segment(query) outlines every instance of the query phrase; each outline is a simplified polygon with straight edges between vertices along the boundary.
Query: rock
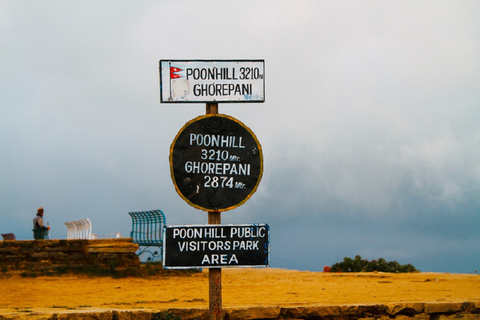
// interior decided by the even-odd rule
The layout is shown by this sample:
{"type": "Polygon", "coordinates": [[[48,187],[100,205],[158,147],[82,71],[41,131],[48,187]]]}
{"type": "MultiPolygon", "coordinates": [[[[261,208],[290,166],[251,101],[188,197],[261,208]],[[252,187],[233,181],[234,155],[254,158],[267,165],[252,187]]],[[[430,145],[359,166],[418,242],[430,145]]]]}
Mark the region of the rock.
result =
{"type": "Polygon", "coordinates": [[[208,309],[198,308],[182,309],[173,308],[166,310],[166,311],[174,314],[181,317],[182,320],[186,320],[205,319],[209,319],[209,311],[208,309]]]}
{"type": "Polygon", "coordinates": [[[300,307],[283,308],[281,313],[283,317],[289,318],[295,318],[302,319],[316,317],[337,317],[341,315],[340,306],[302,306],[300,307]]]}
{"type": "Polygon", "coordinates": [[[152,314],[151,312],[143,311],[115,311],[114,314],[114,319],[119,320],[151,320],[152,318],[152,314]]]}
{"type": "Polygon", "coordinates": [[[98,312],[82,312],[68,313],[58,314],[56,319],[59,320],[113,320],[113,311],[102,311],[98,312]]]}
{"type": "Polygon", "coordinates": [[[463,307],[463,303],[459,302],[460,303],[450,303],[446,302],[444,303],[427,303],[425,307],[425,313],[431,314],[434,313],[453,313],[458,312],[463,310],[462,305],[463,307]]]}
{"type": "Polygon", "coordinates": [[[239,308],[231,309],[224,309],[224,313],[226,317],[230,320],[243,320],[266,319],[277,319],[281,312],[281,307],[264,307],[260,306],[258,307],[239,308]]]}
{"type": "Polygon", "coordinates": [[[424,310],[425,304],[423,303],[398,303],[396,304],[389,304],[388,303],[386,312],[390,315],[392,316],[401,315],[413,316],[413,315],[422,313],[424,310]]]}

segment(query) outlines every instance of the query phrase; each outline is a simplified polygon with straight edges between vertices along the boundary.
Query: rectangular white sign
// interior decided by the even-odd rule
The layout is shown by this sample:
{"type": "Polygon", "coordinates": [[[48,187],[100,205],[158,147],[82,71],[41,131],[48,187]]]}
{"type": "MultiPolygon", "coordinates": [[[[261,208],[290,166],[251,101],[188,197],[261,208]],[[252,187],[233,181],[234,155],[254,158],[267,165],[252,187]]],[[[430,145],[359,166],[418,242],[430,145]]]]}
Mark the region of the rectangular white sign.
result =
{"type": "Polygon", "coordinates": [[[265,85],[264,60],[160,60],[160,102],[165,103],[206,102],[264,102],[265,85]]]}

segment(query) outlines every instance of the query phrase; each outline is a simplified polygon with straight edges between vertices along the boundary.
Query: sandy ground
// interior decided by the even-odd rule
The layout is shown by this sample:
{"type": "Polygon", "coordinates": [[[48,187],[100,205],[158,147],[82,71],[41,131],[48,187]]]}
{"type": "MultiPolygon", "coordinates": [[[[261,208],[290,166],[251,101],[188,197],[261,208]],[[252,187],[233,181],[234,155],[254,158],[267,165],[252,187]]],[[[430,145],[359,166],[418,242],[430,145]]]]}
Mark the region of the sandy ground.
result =
{"type": "MultiPolygon", "coordinates": [[[[480,301],[480,276],[472,274],[423,273],[405,274],[373,273],[336,273],[306,272],[269,268],[246,268],[230,269],[224,268],[222,272],[222,298],[224,307],[263,306],[290,306],[361,304],[423,302],[445,302],[480,301]]],[[[109,277],[101,277],[91,278],[83,276],[46,277],[26,278],[17,275],[0,278],[0,313],[39,311],[84,310],[96,310],[186,308],[208,308],[208,288],[209,284],[208,269],[202,272],[186,276],[113,279],[109,277]]]]}

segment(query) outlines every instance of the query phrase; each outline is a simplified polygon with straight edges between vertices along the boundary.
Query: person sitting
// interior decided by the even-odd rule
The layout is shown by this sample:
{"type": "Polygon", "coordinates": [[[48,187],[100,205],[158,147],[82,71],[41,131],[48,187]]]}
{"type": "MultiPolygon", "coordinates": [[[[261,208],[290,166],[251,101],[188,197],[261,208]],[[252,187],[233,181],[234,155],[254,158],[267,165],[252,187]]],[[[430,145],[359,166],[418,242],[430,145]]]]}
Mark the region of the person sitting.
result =
{"type": "Polygon", "coordinates": [[[35,240],[44,239],[48,238],[48,230],[50,230],[50,226],[45,226],[44,223],[43,219],[44,211],[43,207],[39,207],[37,211],[37,214],[33,220],[33,226],[34,226],[33,230],[34,234],[34,238],[35,240]]]}

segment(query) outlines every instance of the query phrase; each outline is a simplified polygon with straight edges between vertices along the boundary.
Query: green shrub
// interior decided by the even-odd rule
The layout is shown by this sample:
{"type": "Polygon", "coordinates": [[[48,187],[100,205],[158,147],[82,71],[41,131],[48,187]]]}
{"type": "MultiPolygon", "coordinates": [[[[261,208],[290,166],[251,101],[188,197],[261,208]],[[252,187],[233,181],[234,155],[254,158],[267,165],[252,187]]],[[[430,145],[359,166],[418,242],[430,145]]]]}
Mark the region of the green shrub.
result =
{"type": "Polygon", "coordinates": [[[361,258],[361,256],[357,255],[354,260],[348,257],[344,258],[343,262],[339,262],[332,265],[331,270],[333,272],[370,272],[377,271],[381,272],[400,273],[418,272],[418,270],[413,266],[411,264],[401,265],[396,261],[387,262],[384,258],[380,258],[377,260],[368,261],[361,258]]]}

